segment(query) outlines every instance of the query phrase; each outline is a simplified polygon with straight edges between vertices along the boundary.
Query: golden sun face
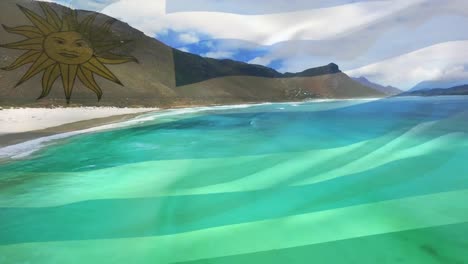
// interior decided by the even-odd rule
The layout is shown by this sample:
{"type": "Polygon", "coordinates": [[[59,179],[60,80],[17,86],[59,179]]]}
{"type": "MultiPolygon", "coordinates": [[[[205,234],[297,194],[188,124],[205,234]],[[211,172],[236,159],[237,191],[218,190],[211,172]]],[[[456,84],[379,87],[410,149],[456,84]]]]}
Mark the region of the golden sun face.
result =
{"type": "Polygon", "coordinates": [[[68,32],[60,32],[52,33],[47,36],[44,41],[43,47],[47,55],[53,60],[57,61],[58,63],[71,64],[82,64],[90,60],[93,56],[94,52],[90,45],[79,32],[70,31],[68,32]]]}
{"type": "Polygon", "coordinates": [[[104,64],[120,64],[132,61],[137,62],[134,57],[113,54],[109,51],[129,42],[124,40],[117,40],[110,38],[110,27],[115,20],[109,20],[105,22],[96,30],[91,30],[96,15],[89,15],[79,23],[77,17],[76,12],[72,11],[60,18],[56,12],[47,3],[39,3],[45,14],[45,19],[31,10],[18,6],[34,26],[21,26],[13,28],[2,25],[7,32],[24,36],[28,39],[12,43],[0,45],[2,47],[27,51],[9,66],[2,68],[4,70],[13,70],[27,64],[32,64],[16,86],[21,84],[36,75],[43,72],[42,81],[42,92],[38,99],[46,97],[57,79],[61,77],[67,103],[69,103],[74,85],[77,78],[89,89],[95,93],[100,101],[102,94],[102,90],[96,82],[94,76],[96,74],[117,84],[123,85],[119,80],[104,64]]]}

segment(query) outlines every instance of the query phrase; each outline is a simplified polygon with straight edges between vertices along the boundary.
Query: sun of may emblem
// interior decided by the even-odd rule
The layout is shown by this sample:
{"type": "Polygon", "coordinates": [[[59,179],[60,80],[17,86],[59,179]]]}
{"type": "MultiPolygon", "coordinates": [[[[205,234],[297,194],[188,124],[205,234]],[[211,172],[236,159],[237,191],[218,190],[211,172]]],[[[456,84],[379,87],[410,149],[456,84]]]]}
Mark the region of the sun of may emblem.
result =
{"type": "Polygon", "coordinates": [[[129,42],[128,40],[122,40],[114,38],[110,29],[115,19],[108,20],[99,26],[93,27],[96,14],[89,15],[79,22],[75,10],[65,12],[61,18],[47,3],[39,3],[46,17],[43,17],[26,8],[18,6],[34,26],[29,25],[14,27],[3,26],[7,32],[24,36],[28,39],[12,43],[0,45],[0,47],[12,49],[27,50],[9,66],[1,69],[10,71],[27,64],[32,64],[24,75],[19,81],[15,87],[42,72],[42,92],[38,99],[46,97],[57,79],[61,77],[67,103],[69,104],[76,77],[88,88],[94,92],[100,101],[102,92],[94,77],[94,73],[117,84],[123,85],[118,79],[104,64],[120,64],[132,61],[137,62],[134,57],[114,54],[110,51],[129,42]]]}

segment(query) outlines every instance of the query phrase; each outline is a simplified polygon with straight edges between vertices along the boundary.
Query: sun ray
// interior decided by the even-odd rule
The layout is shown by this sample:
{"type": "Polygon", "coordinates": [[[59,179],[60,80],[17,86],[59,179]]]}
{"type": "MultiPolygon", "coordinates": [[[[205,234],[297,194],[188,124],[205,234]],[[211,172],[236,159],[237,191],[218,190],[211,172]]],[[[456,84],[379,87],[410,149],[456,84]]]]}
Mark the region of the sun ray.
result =
{"type": "Polygon", "coordinates": [[[69,31],[73,30],[73,24],[74,24],[70,15],[68,14],[64,14],[62,20],[62,24],[61,31],[69,31]]]}
{"type": "Polygon", "coordinates": [[[56,12],[47,4],[43,2],[39,2],[40,5],[42,9],[46,15],[46,18],[49,23],[49,24],[53,25],[56,30],[59,30],[62,26],[62,21],[56,12]]]}
{"type": "Polygon", "coordinates": [[[7,32],[24,36],[26,39],[6,44],[0,44],[0,47],[28,51],[21,55],[10,65],[0,69],[5,70],[13,70],[27,64],[32,64],[18,82],[15,87],[21,84],[42,72],[42,90],[38,99],[48,96],[55,82],[61,77],[67,104],[69,103],[77,78],[86,87],[95,93],[100,101],[103,93],[95,79],[95,74],[123,86],[120,80],[104,64],[121,64],[129,62],[139,62],[135,57],[113,54],[111,50],[126,44],[132,40],[120,40],[111,32],[111,27],[118,20],[114,19],[107,20],[99,26],[93,27],[97,13],[92,13],[79,22],[76,10],[64,10],[60,16],[48,3],[43,2],[39,4],[43,12],[42,16],[22,6],[17,5],[33,25],[27,25],[15,27],[9,27],[2,25],[7,32]]]}
{"type": "Polygon", "coordinates": [[[33,50],[30,50],[23,54],[10,65],[6,67],[1,68],[2,70],[6,70],[8,71],[16,69],[26,64],[32,63],[38,59],[41,53],[41,52],[33,50]]]}
{"type": "Polygon", "coordinates": [[[49,24],[49,22],[43,18],[32,11],[20,5],[17,5],[20,9],[27,17],[42,33],[47,34],[56,31],[56,30],[53,25],[49,24]]]}
{"type": "Polygon", "coordinates": [[[78,65],[72,65],[60,63],[60,70],[62,79],[62,83],[64,88],[65,96],[66,96],[67,104],[71,101],[70,100],[74,85],[77,73],[78,65]]]}
{"type": "Polygon", "coordinates": [[[5,30],[6,31],[10,33],[15,34],[21,35],[30,38],[39,38],[44,37],[44,35],[40,30],[35,27],[31,26],[27,26],[9,27],[2,25],[2,26],[5,30]]]}
{"type": "Polygon", "coordinates": [[[132,42],[132,40],[112,40],[108,41],[96,41],[93,46],[96,49],[97,53],[104,53],[132,42]]]}
{"type": "Polygon", "coordinates": [[[58,78],[60,76],[61,72],[59,65],[57,63],[48,67],[45,71],[42,78],[42,90],[41,94],[37,99],[37,100],[41,99],[45,97],[49,94],[52,87],[55,82],[58,78]]]}
{"type": "Polygon", "coordinates": [[[117,20],[115,19],[110,19],[106,21],[101,25],[101,26],[100,30],[104,32],[108,32],[112,26],[117,20]]]}
{"type": "Polygon", "coordinates": [[[43,45],[44,38],[42,37],[40,38],[26,39],[24,40],[12,43],[5,44],[1,44],[0,47],[8,48],[10,49],[29,50],[34,50],[39,51],[43,50],[42,43],[43,45]]]}
{"type": "Polygon", "coordinates": [[[117,55],[110,53],[108,53],[102,56],[96,56],[96,57],[101,63],[106,64],[121,64],[129,62],[137,62],[138,64],[138,60],[135,57],[131,56],[123,56],[117,55]]]}
{"type": "Polygon", "coordinates": [[[76,30],[78,26],[77,17],[75,10],[70,10],[63,15],[62,22],[62,26],[61,31],[72,31],[76,30]]]}
{"type": "Polygon", "coordinates": [[[28,70],[19,81],[16,85],[15,87],[19,86],[21,84],[34,76],[48,67],[56,63],[56,62],[52,60],[44,53],[42,53],[39,57],[28,70]]]}
{"type": "Polygon", "coordinates": [[[72,17],[75,22],[78,22],[78,14],[76,10],[74,9],[70,9],[70,13],[72,17]]]}
{"type": "Polygon", "coordinates": [[[89,61],[81,65],[86,69],[89,70],[101,76],[102,77],[114,82],[120,85],[122,85],[122,84],[118,78],[103,64],[97,59],[92,57],[89,61]]]}
{"type": "Polygon", "coordinates": [[[112,34],[111,30],[110,29],[113,24],[118,20],[115,19],[108,19],[95,29],[92,35],[93,35],[93,39],[95,43],[96,44],[100,42],[109,42],[109,40],[108,36],[112,34]]]}
{"type": "Polygon", "coordinates": [[[82,32],[86,34],[89,34],[91,26],[94,22],[95,19],[97,15],[97,12],[86,17],[80,24],[79,28],[80,32],[82,32]]]}
{"type": "Polygon", "coordinates": [[[98,99],[98,101],[100,101],[102,96],[102,91],[99,86],[96,82],[93,75],[93,72],[82,67],[79,67],[77,75],[79,79],[85,86],[91,90],[97,95],[98,99]]]}

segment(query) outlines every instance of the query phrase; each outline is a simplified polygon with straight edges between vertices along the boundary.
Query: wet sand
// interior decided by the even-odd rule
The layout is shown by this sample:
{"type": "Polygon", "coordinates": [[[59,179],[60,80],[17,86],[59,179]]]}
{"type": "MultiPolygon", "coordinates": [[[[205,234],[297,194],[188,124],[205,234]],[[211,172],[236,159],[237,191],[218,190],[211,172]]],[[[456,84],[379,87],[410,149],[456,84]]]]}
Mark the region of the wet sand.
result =
{"type": "Polygon", "coordinates": [[[152,111],[147,111],[143,112],[117,115],[106,117],[96,118],[69,123],[64,124],[43,129],[41,129],[16,133],[0,134],[0,148],[11,145],[18,144],[24,142],[42,137],[49,136],[62,133],[70,132],[90,128],[108,124],[122,122],[152,111]]]}

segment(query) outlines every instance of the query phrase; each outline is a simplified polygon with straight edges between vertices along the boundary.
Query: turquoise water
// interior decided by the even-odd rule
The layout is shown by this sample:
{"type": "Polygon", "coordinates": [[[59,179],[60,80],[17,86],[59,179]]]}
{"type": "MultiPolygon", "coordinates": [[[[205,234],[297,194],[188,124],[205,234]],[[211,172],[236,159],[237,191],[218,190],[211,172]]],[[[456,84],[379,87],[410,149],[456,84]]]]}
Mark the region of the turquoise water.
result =
{"type": "Polygon", "coordinates": [[[149,114],[141,123],[127,127],[81,135],[58,141],[26,158],[0,164],[0,263],[295,263],[468,263],[468,164],[468,97],[418,98],[414,97],[369,101],[355,100],[322,102],[271,104],[229,109],[215,109],[181,114],[177,111],[149,114]]]}

